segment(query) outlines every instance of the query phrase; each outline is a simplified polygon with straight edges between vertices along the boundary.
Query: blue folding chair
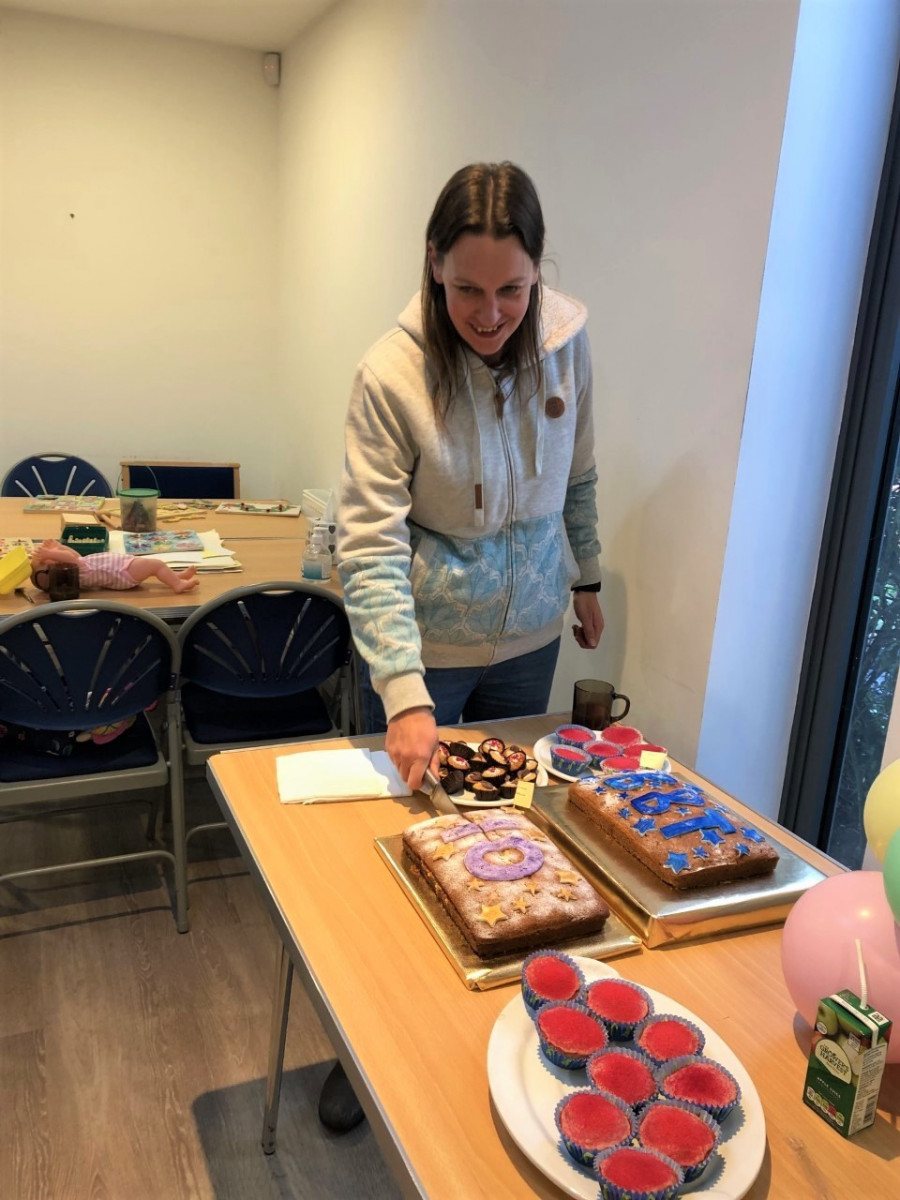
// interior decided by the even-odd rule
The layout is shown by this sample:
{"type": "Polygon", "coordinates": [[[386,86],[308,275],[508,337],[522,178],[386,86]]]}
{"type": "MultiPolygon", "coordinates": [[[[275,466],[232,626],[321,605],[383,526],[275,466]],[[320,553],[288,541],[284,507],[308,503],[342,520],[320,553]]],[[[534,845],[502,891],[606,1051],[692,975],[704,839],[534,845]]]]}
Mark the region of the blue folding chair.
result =
{"type": "Polygon", "coordinates": [[[8,471],[0,488],[0,495],[33,497],[39,495],[79,496],[84,495],[111,497],[112,491],[109,484],[102,474],[87,461],[79,457],[52,452],[48,452],[21,460],[8,471]]]}
{"type": "MultiPolygon", "coordinates": [[[[360,728],[356,662],[348,621],[339,597],[314,584],[292,581],[267,583],[234,589],[208,602],[192,613],[180,628],[182,731],[185,763],[198,766],[220,750],[347,736],[360,728]]],[[[194,826],[186,837],[206,829],[223,827],[224,822],[194,826]]]]}
{"type": "MultiPolygon", "coordinates": [[[[181,649],[172,630],[156,616],[114,600],[54,602],[0,622],[0,720],[7,732],[0,746],[0,822],[86,809],[103,804],[120,803],[123,793],[168,788],[171,810],[173,850],[157,845],[143,850],[8,872],[0,876],[0,882],[105,864],[164,859],[174,868],[174,911],[179,932],[188,931],[180,720],[176,687],[181,649]],[[76,740],[73,735],[133,718],[131,726],[107,744],[76,740]],[[162,705],[166,742],[156,732],[145,710],[162,705]]],[[[155,818],[149,822],[148,835],[155,832],[155,818]]]]}

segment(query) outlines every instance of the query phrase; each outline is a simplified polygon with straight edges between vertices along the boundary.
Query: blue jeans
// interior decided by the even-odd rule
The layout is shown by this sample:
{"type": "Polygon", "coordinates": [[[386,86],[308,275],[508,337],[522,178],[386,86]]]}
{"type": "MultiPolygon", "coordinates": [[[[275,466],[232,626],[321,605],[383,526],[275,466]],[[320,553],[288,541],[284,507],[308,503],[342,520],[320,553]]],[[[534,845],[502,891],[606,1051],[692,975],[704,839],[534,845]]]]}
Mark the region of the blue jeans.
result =
{"type": "MultiPolygon", "coordinates": [[[[462,722],[484,722],[501,719],[546,713],[560,645],[559,637],[547,646],[528,654],[489,666],[426,669],[425,684],[435,705],[435,720],[439,726],[452,726],[462,722]]],[[[361,664],[360,682],[364,733],[373,734],[386,732],[386,720],[382,702],[372,686],[367,665],[361,664]]]]}

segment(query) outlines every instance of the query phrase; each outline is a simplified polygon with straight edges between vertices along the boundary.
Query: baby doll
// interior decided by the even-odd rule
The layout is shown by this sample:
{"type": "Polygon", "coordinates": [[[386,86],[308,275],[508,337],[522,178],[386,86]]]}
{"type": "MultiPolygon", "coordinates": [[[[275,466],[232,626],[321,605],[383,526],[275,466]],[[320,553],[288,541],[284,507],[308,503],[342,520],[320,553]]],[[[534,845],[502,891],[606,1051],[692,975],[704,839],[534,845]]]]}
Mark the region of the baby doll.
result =
{"type": "Polygon", "coordinates": [[[136,587],[150,577],[156,577],[178,594],[197,587],[196,568],[191,566],[177,573],[159,559],[115,553],[97,553],[82,557],[74,549],[55,540],[44,540],[31,555],[32,581],[41,590],[48,591],[50,566],[55,563],[74,564],[78,566],[80,587],[84,589],[101,588],[124,590],[136,587]]]}

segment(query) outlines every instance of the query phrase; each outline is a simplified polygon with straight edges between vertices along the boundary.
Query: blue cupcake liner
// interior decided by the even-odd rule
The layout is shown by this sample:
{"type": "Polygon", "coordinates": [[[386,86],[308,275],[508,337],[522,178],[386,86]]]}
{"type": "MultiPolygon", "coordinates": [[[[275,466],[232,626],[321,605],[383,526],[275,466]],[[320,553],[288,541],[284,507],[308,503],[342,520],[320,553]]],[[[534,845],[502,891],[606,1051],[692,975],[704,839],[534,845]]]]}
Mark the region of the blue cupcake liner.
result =
{"type": "Polygon", "coordinates": [[[575,747],[582,750],[584,743],[598,740],[597,735],[594,731],[585,726],[570,722],[555,728],[553,735],[554,740],[559,743],[575,747]],[[563,731],[576,730],[580,733],[590,735],[582,740],[568,740],[563,731]]]}
{"type": "MultiPolygon", "coordinates": [[[[631,1058],[647,1067],[653,1079],[654,1085],[654,1091],[652,1095],[630,1106],[638,1114],[643,1106],[658,1098],[658,1084],[655,1065],[649,1057],[642,1052],[633,1048],[620,1045],[613,1044],[595,1052],[588,1058],[586,1065],[587,1080],[590,1087],[609,1092],[609,1086],[597,1083],[593,1079],[591,1073],[591,1066],[595,1061],[614,1054],[631,1058]]],[[[627,1105],[628,1101],[621,1097],[627,1105]]]]}
{"type": "Polygon", "coordinates": [[[712,1058],[699,1053],[670,1060],[657,1068],[656,1076],[661,1098],[674,1103],[686,1103],[707,1113],[718,1123],[723,1122],[739,1103],[741,1098],[741,1087],[734,1075],[723,1064],[712,1058]],[[735,1085],[735,1100],[725,1105],[705,1104],[696,1100],[687,1102],[669,1095],[664,1090],[666,1078],[677,1069],[698,1062],[712,1064],[735,1085]]]}
{"type": "Polygon", "coordinates": [[[645,1105],[636,1118],[635,1131],[638,1145],[643,1145],[640,1132],[642,1124],[648,1114],[654,1107],[665,1106],[677,1108],[691,1113],[703,1122],[713,1135],[713,1143],[706,1157],[699,1163],[690,1167],[683,1167],[685,1184],[697,1179],[705,1171],[721,1140],[721,1134],[718,1124],[707,1112],[695,1105],[667,1097],[663,1097],[653,1103],[645,1105]]]}
{"type": "Polygon", "coordinates": [[[635,1027],[633,1034],[634,1047],[644,1052],[657,1066],[662,1066],[669,1062],[673,1059],[660,1058],[655,1055],[646,1047],[640,1044],[640,1038],[648,1026],[666,1020],[670,1020],[678,1022],[686,1026],[695,1033],[698,1040],[696,1055],[701,1055],[705,1045],[705,1034],[695,1023],[677,1014],[667,1013],[652,1013],[635,1027]]]}
{"type": "Polygon", "coordinates": [[[532,1012],[536,1012],[545,1004],[552,1001],[538,995],[527,982],[526,976],[529,964],[536,959],[552,957],[560,960],[573,969],[580,984],[572,999],[577,1000],[585,982],[583,971],[571,956],[560,951],[542,949],[530,953],[523,961],[522,967],[521,986],[523,998],[526,1005],[532,1012]]]}
{"type": "Polygon", "coordinates": [[[680,1188],[685,1181],[684,1171],[676,1162],[661,1152],[642,1146],[613,1147],[598,1153],[594,1156],[593,1170],[599,1181],[602,1200],[670,1200],[677,1195],[680,1188]],[[676,1176],[676,1181],[671,1187],[646,1191],[620,1187],[604,1179],[602,1172],[604,1161],[623,1149],[628,1149],[651,1156],[672,1169],[676,1176]]]}
{"type": "MultiPolygon", "coordinates": [[[[607,982],[612,982],[625,985],[639,994],[647,1005],[648,1012],[645,1020],[654,1015],[655,1006],[651,997],[645,989],[629,980],[622,978],[611,980],[594,980],[584,985],[583,992],[583,1002],[589,1010],[593,1012],[588,1001],[589,990],[595,985],[607,982]]],[[[625,1042],[630,1040],[642,1021],[630,1022],[616,1021],[601,1014],[595,1013],[605,1024],[611,1040],[625,1042]]]]}
{"type": "Polygon", "coordinates": [[[535,1026],[538,1036],[541,1051],[549,1061],[566,1070],[577,1070],[584,1067],[592,1052],[582,1055],[569,1054],[546,1039],[540,1027],[539,1018],[550,1010],[558,1008],[568,1008],[584,1014],[594,1021],[603,1035],[605,1046],[607,1036],[605,1027],[601,1021],[582,1004],[575,1001],[551,1001],[541,1006],[535,1015],[535,1026]]]}
{"type": "Polygon", "coordinates": [[[556,771],[569,775],[583,775],[594,770],[590,756],[578,746],[560,743],[550,746],[551,767],[556,771]],[[564,751],[569,755],[578,755],[577,760],[565,755],[560,755],[559,751],[564,751]]]}
{"type": "Polygon", "coordinates": [[[563,1130],[561,1124],[561,1115],[565,1106],[575,1095],[588,1094],[603,1097],[616,1107],[628,1120],[629,1131],[622,1139],[609,1149],[619,1148],[630,1143],[635,1135],[635,1120],[632,1111],[621,1099],[606,1091],[594,1088],[580,1088],[567,1093],[557,1103],[554,1110],[554,1120],[564,1148],[571,1158],[580,1165],[591,1167],[595,1158],[601,1151],[596,1148],[585,1147],[573,1141],[563,1130]]]}

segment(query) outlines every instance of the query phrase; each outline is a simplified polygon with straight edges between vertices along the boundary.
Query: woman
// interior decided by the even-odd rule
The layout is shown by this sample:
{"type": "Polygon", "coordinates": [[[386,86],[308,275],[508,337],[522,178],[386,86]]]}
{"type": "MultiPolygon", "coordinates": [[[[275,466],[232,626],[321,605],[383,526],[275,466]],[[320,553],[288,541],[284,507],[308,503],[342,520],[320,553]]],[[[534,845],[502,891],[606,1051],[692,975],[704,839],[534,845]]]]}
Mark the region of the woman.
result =
{"type": "Polygon", "coordinates": [[[593,449],[592,372],[582,304],[540,285],[545,226],[534,184],[519,166],[473,163],[455,173],[442,190],[428,224],[422,289],[400,316],[399,323],[370,349],[357,370],[348,412],[338,551],[340,577],[356,644],[369,669],[362,693],[367,732],[386,731],[386,749],[413,790],[429,766],[436,768],[437,726],[546,712],[570,590],[574,590],[575,638],[582,647],[594,648],[602,632],[593,449]]]}
{"type": "MultiPolygon", "coordinates": [[[[582,647],[595,648],[602,632],[595,491],[590,356],[582,304],[540,285],[545,226],[535,187],[525,172],[511,163],[470,165],[456,172],[442,190],[428,224],[422,289],[401,315],[398,324],[370,349],[357,370],[348,412],[338,548],[339,572],[354,638],[364,660],[363,703],[366,732],[386,732],[386,749],[411,789],[418,789],[428,766],[437,771],[437,726],[546,712],[569,595],[574,590],[575,638],[582,647]]],[[[338,1063],[319,1096],[319,1118],[335,1132],[352,1129],[364,1115],[338,1063]]]]}

